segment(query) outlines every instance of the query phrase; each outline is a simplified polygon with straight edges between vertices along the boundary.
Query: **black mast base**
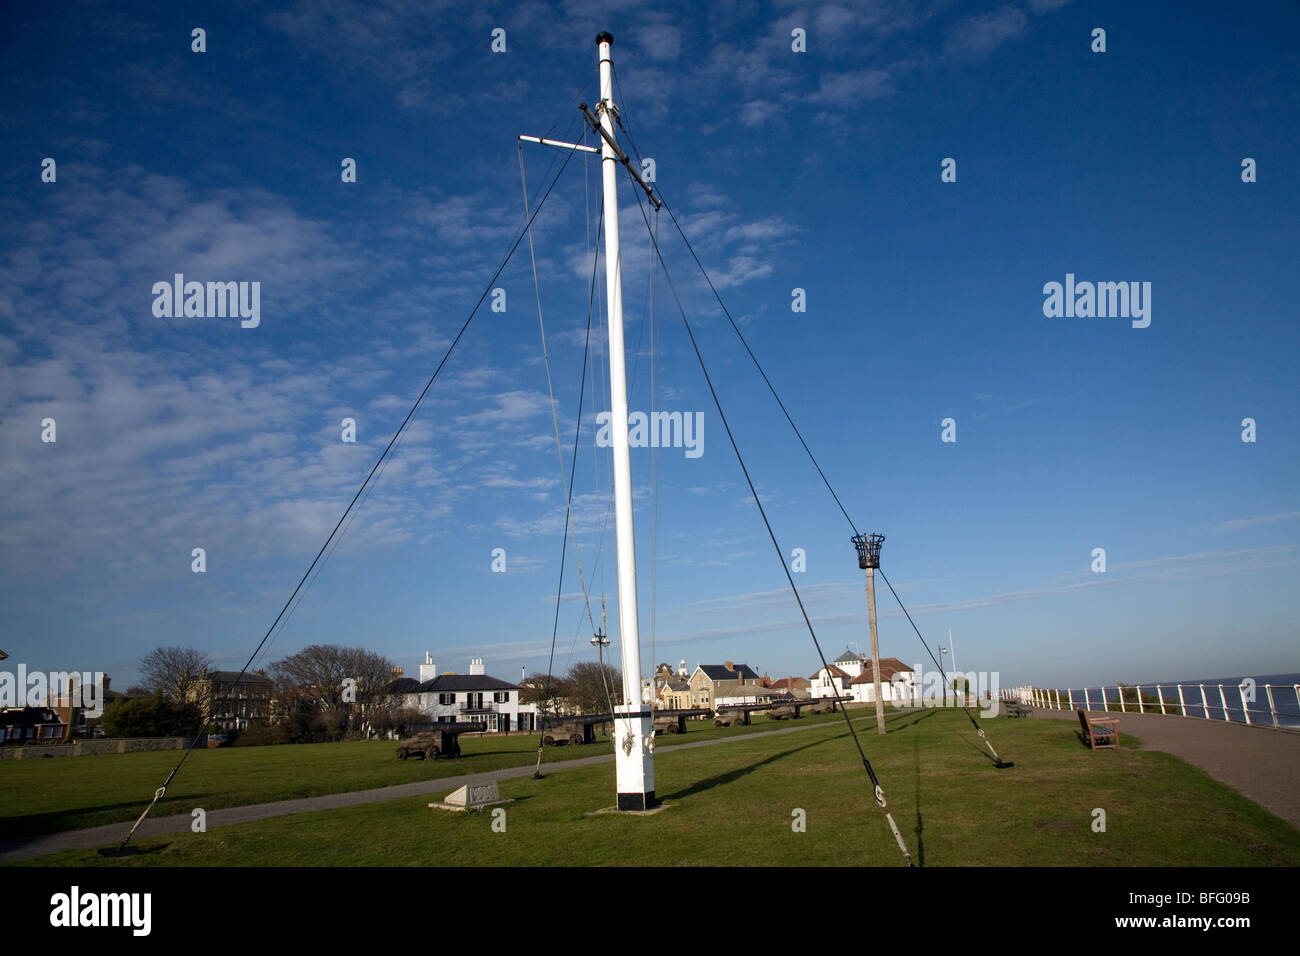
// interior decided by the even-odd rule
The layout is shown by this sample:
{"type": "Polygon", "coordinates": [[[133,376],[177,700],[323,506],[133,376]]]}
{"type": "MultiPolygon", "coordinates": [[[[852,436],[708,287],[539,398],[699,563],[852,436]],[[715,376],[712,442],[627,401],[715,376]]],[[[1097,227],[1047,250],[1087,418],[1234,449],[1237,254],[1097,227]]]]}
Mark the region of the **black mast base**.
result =
{"type": "Polygon", "coordinates": [[[643,811],[651,809],[656,805],[654,790],[647,793],[618,793],[617,798],[617,811],[643,811]]]}

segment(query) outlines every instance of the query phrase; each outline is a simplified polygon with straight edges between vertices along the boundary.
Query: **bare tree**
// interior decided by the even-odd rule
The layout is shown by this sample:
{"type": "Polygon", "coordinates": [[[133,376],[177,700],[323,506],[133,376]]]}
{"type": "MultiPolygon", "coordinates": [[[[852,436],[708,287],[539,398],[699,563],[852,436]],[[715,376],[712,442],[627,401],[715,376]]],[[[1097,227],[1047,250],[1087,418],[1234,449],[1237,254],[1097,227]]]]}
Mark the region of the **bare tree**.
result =
{"type": "Polygon", "coordinates": [[[198,649],[174,646],[156,648],[144,657],[141,662],[144,689],[150,694],[160,693],[176,704],[195,703],[202,714],[206,715],[209,708],[209,685],[205,674],[211,660],[198,649]]]}
{"type": "Polygon", "coordinates": [[[563,699],[571,696],[571,683],[568,678],[541,673],[530,673],[520,684],[520,702],[524,704],[534,703],[547,706],[553,699],[563,699]]]}
{"type": "Polygon", "coordinates": [[[619,670],[607,664],[603,666],[596,662],[587,661],[574,664],[567,675],[569,698],[582,712],[588,714],[608,712],[612,703],[616,705],[622,700],[622,680],[619,670]]]}
{"type": "Polygon", "coordinates": [[[296,700],[298,706],[324,711],[340,711],[346,713],[348,726],[369,736],[373,728],[373,716],[394,703],[390,689],[393,665],[387,658],[365,649],[331,645],[312,645],[295,654],[273,664],[269,670],[284,698],[296,700]]]}

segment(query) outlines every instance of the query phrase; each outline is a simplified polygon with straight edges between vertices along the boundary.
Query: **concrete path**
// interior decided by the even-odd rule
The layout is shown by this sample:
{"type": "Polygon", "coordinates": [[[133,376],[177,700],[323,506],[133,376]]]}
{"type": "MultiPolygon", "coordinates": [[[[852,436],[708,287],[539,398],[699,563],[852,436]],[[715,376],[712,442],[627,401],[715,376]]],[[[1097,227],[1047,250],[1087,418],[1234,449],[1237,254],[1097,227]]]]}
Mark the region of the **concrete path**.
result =
{"type": "MultiPolygon", "coordinates": [[[[1169,753],[1195,766],[1296,826],[1300,828],[1300,733],[1235,723],[1169,715],[1110,712],[1104,713],[1093,709],[1088,714],[1118,719],[1120,732],[1139,738],[1142,748],[1169,753]]],[[[1034,717],[1062,718],[1078,727],[1077,713],[1072,710],[1061,711],[1033,708],[1034,717]]]]}
{"type": "MultiPolygon", "coordinates": [[[[206,818],[207,829],[249,822],[282,815],[320,811],[436,793],[448,793],[461,786],[496,782],[530,776],[534,773],[534,762],[527,765],[459,776],[430,779],[399,785],[208,811],[206,818]]],[[[0,841],[0,866],[69,850],[119,845],[134,820],[120,823],[0,841]]],[[[665,754],[678,751],[827,728],[844,729],[841,721],[782,728],[663,747],[659,752],[665,754]]],[[[133,845],[145,839],[190,831],[191,822],[189,813],[147,818],[133,838],[133,845]]],[[[542,764],[545,774],[610,762],[615,756],[610,754],[542,764]]],[[[874,715],[854,718],[854,724],[874,719],[874,715]]],[[[891,711],[890,715],[910,713],[909,709],[891,711]]]]}

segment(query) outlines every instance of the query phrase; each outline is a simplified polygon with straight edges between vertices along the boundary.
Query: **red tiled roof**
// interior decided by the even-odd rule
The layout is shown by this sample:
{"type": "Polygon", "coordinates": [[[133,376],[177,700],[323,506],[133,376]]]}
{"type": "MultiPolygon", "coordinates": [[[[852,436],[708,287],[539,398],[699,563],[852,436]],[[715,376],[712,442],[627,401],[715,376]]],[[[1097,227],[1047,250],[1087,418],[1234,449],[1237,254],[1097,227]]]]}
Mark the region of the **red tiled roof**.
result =
{"type": "MultiPolygon", "coordinates": [[[[835,677],[847,679],[849,675],[844,671],[833,664],[829,664],[825,669],[828,673],[830,677],[835,677]]],[[[809,680],[816,680],[821,674],[820,668],[809,680]]]]}
{"type": "MultiPolygon", "coordinates": [[[[911,673],[912,669],[897,658],[884,658],[880,660],[882,681],[888,681],[900,673],[911,673]]],[[[874,679],[871,661],[866,661],[862,673],[853,679],[850,683],[852,685],[864,683],[874,683],[874,679]]]]}

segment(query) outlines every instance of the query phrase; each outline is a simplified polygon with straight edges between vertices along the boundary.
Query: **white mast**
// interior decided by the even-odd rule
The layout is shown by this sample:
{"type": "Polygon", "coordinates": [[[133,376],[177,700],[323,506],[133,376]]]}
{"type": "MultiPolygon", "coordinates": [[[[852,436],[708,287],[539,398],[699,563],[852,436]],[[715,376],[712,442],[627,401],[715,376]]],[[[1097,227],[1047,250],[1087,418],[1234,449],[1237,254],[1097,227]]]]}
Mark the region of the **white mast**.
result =
{"type": "Polygon", "coordinates": [[[609,354],[611,427],[616,529],[619,626],[622,657],[622,703],[615,706],[615,749],[618,810],[630,811],[650,809],[654,802],[653,739],[650,716],[642,702],[637,594],[622,301],[617,182],[619,158],[614,148],[617,110],[613,101],[611,47],[614,38],[606,31],[598,35],[600,98],[596,111],[602,128],[602,163],[609,354]]]}

